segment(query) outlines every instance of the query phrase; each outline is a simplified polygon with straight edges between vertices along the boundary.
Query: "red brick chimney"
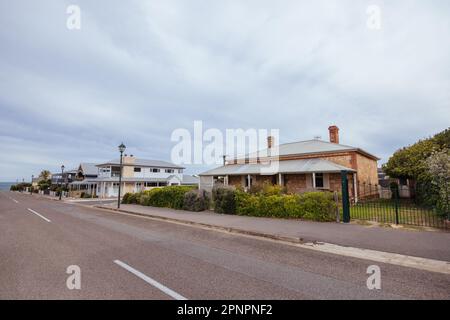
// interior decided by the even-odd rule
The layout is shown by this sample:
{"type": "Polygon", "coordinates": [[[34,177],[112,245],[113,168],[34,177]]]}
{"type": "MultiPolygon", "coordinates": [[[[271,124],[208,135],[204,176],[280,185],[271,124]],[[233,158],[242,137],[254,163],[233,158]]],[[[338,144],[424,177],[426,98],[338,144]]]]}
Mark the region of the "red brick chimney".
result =
{"type": "Polygon", "coordinates": [[[339,128],[337,126],[333,125],[328,128],[329,132],[329,134],[330,142],[333,143],[339,144],[339,128]]]}
{"type": "Polygon", "coordinates": [[[273,147],[274,143],[274,137],[272,136],[268,136],[267,139],[267,146],[269,149],[273,147]]]}

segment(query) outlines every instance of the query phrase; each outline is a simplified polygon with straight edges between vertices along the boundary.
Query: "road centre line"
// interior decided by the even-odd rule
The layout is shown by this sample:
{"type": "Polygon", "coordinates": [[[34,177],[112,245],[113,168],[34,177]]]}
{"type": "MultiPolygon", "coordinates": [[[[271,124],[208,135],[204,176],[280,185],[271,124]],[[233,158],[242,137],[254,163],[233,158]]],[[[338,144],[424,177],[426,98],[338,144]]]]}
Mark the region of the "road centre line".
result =
{"type": "Polygon", "coordinates": [[[119,260],[114,260],[114,264],[115,263],[136,276],[140,278],[151,285],[157,288],[166,294],[177,300],[186,300],[188,299],[165,286],[160,283],[137,270],[125,263],[119,260]]]}
{"type": "Polygon", "coordinates": [[[29,208],[27,210],[43,219],[44,220],[48,222],[50,222],[52,221],[48,219],[42,215],[35,211],[29,208]]]}

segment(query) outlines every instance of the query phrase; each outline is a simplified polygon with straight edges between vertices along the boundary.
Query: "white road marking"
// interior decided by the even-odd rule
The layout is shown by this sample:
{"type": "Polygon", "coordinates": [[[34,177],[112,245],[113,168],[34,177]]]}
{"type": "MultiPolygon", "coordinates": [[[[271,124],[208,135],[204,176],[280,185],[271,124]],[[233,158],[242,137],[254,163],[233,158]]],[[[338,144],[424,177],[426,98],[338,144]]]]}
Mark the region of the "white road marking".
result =
{"type": "Polygon", "coordinates": [[[29,208],[28,207],[28,211],[29,211],[43,219],[48,222],[50,222],[52,221],[48,219],[37,212],[29,208]]]}
{"type": "Polygon", "coordinates": [[[187,300],[187,298],[186,298],[172,290],[166,287],[160,283],[128,265],[125,263],[119,260],[114,260],[114,264],[115,263],[145,281],[151,285],[157,288],[173,298],[177,300],[187,300]]]}
{"type": "Polygon", "coordinates": [[[9,198],[15,202],[15,203],[19,203],[20,202],[15,199],[11,198],[9,198]]]}

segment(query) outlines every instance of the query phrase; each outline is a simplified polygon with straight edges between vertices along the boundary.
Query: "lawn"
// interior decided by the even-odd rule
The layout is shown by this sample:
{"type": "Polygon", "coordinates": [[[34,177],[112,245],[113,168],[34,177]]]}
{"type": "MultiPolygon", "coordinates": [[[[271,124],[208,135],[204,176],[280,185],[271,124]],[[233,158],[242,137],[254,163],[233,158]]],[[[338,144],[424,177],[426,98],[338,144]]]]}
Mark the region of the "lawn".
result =
{"type": "MultiPolygon", "coordinates": [[[[352,219],[370,220],[385,223],[396,223],[396,206],[393,200],[378,199],[380,200],[361,202],[350,206],[350,215],[352,219]]],[[[403,201],[399,201],[397,212],[398,212],[398,219],[400,224],[423,226],[442,228],[446,227],[445,226],[443,215],[438,215],[434,210],[417,206],[410,202],[403,201]]]]}

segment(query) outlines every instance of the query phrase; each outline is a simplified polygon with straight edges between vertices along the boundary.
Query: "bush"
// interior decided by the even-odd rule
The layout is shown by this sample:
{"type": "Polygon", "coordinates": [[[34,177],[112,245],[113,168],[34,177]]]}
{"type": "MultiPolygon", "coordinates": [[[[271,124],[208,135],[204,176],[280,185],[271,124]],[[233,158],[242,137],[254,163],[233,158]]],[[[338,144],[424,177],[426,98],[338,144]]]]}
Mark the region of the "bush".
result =
{"type": "Polygon", "coordinates": [[[304,212],[303,218],[318,221],[333,221],[335,217],[336,204],[333,198],[333,194],[328,192],[307,192],[299,196],[300,210],[304,212]]]}
{"type": "Polygon", "coordinates": [[[31,188],[33,186],[29,183],[18,183],[18,184],[10,186],[10,191],[18,191],[22,192],[26,190],[27,188],[31,188]]]}
{"type": "Polygon", "coordinates": [[[334,221],[336,204],[331,193],[319,192],[310,192],[299,195],[271,195],[267,196],[260,194],[254,195],[238,191],[235,193],[236,209],[237,214],[242,215],[265,217],[292,218],[303,218],[316,221],[334,221]]]}
{"type": "Polygon", "coordinates": [[[231,187],[214,187],[212,191],[212,195],[214,206],[214,211],[218,213],[232,214],[236,213],[235,189],[231,187]]]}
{"type": "Polygon", "coordinates": [[[80,197],[81,198],[88,199],[96,197],[91,195],[91,194],[85,192],[81,192],[80,197]]]}
{"type": "Polygon", "coordinates": [[[127,193],[123,196],[122,200],[122,204],[138,204],[139,202],[140,193],[127,193]]]}
{"type": "Polygon", "coordinates": [[[136,203],[147,206],[164,207],[176,209],[182,209],[184,200],[184,194],[196,188],[191,186],[168,186],[161,188],[155,188],[151,190],[142,192],[141,194],[136,196],[136,203]]]}
{"type": "Polygon", "coordinates": [[[206,191],[204,190],[192,190],[184,194],[183,209],[184,210],[193,211],[197,212],[202,211],[209,209],[210,203],[210,199],[206,191]]]}
{"type": "Polygon", "coordinates": [[[272,185],[271,183],[265,182],[263,183],[257,183],[251,186],[250,190],[249,191],[250,194],[259,194],[268,196],[275,195],[279,195],[286,194],[286,189],[283,187],[279,185],[272,185]]]}

